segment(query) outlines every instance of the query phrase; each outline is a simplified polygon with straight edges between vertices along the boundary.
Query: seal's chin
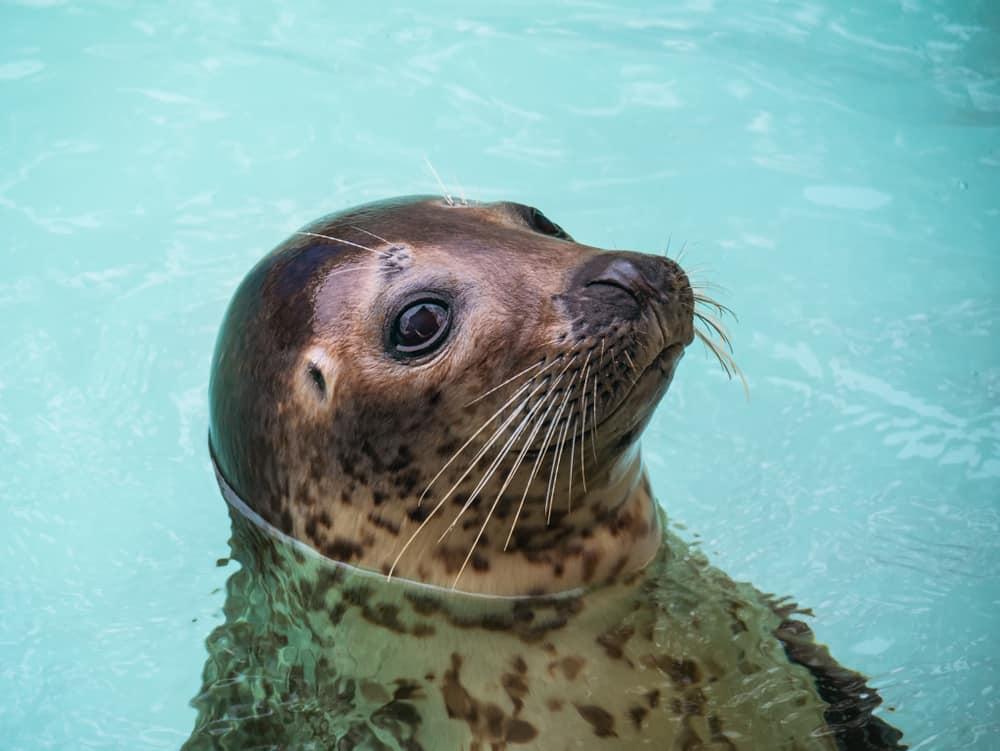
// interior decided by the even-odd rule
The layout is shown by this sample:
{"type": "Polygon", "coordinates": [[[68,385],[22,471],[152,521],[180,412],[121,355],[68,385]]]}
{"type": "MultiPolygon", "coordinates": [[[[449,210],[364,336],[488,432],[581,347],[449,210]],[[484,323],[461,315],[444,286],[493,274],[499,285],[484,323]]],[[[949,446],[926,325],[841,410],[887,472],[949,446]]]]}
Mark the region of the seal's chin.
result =
{"type": "Polygon", "coordinates": [[[636,439],[669,387],[678,363],[683,356],[686,345],[682,342],[673,342],[660,351],[640,373],[619,403],[598,425],[598,431],[606,437],[615,437],[620,444],[622,438],[636,439]]]}

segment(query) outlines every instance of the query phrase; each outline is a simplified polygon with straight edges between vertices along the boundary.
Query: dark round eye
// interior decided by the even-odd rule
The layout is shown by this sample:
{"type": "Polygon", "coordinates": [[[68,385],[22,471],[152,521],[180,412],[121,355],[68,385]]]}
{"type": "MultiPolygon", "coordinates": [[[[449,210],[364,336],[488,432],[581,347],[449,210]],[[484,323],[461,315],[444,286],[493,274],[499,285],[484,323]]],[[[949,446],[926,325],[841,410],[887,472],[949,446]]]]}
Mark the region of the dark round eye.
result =
{"type": "Polygon", "coordinates": [[[535,208],[531,208],[529,214],[529,219],[532,227],[539,232],[561,239],[569,239],[569,235],[558,225],[553,222],[540,211],[535,208]]]}
{"type": "Polygon", "coordinates": [[[412,304],[401,312],[394,323],[391,334],[391,343],[397,353],[410,357],[422,355],[434,350],[444,342],[451,322],[449,307],[442,301],[428,300],[412,304]]]}

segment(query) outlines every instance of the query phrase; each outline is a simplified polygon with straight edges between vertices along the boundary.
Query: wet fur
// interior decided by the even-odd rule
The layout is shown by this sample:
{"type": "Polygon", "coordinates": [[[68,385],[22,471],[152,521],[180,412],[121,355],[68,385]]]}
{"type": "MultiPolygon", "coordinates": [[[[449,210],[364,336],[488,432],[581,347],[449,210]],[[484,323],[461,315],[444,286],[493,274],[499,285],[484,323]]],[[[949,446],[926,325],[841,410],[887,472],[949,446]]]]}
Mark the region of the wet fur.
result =
{"type": "Polygon", "coordinates": [[[673,260],[622,252],[611,253],[538,231],[526,206],[412,198],[364,206],[322,219],[288,240],[249,272],[228,310],[212,365],[210,445],[223,491],[235,505],[233,553],[244,567],[229,580],[225,622],[211,636],[197,726],[187,748],[631,748],[644,740],[668,748],[897,749],[900,734],[871,713],[880,701],[859,675],[836,665],[789,606],[730,580],[666,530],[638,455],[638,437],[668,385],[685,347],[697,336],[707,341],[729,372],[738,372],[726,349],[728,334],[708,308],[725,309],[699,292],[673,260]],[[452,300],[454,330],[442,351],[425,362],[402,362],[387,348],[385,328],[404,301],[429,291],[452,300]]]}

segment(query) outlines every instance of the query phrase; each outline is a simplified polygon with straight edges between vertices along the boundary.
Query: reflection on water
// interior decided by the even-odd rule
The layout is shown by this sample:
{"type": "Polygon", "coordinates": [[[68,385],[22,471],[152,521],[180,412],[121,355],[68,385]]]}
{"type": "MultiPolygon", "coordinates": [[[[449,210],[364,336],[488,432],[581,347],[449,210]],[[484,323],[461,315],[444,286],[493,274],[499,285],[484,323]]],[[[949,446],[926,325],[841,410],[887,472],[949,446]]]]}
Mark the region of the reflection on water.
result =
{"type": "Polygon", "coordinates": [[[0,737],[5,748],[175,749],[188,737],[206,635],[222,621],[228,517],[218,502],[204,443],[209,362],[223,308],[246,269],[289,231],[322,214],[374,198],[439,190],[423,161],[429,156],[447,184],[478,200],[512,198],[537,205],[586,244],[657,251],[686,244],[685,263],[740,315],[733,331],[737,359],[752,385],[749,403],[693,348],[646,434],[643,450],[656,494],[725,571],[815,608],[817,633],[843,659],[875,676],[913,747],[993,749],[1000,730],[1000,504],[1000,365],[996,347],[1000,281],[1000,22],[997,2],[926,0],[852,4],[830,0],[529,3],[523,0],[464,5],[428,0],[412,7],[296,1],[139,3],[9,0],[0,5],[0,504],[0,737]]]}

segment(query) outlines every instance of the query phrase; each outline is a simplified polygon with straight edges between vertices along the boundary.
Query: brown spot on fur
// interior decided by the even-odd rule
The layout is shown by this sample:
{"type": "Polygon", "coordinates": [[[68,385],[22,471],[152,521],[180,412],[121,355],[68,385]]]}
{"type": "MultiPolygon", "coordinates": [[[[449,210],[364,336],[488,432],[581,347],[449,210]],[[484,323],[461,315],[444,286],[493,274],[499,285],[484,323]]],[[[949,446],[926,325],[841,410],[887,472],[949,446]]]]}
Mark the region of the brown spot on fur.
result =
{"type": "Polygon", "coordinates": [[[465,560],[466,555],[466,551],[453,547],[442,545],[436,548],[434,554],[434,558],[441,561],[444,565],[447,573],[452,574],[457,573],[460,569],[465,560]]]}
{"type": "Polygon", "coordinates": [[[614,730],[614,717],[604,709],[595,705],[584,705],[574,704],[581,717],[588,722],[591,726],[595,735],[602,738],[607,737],[618,737],[614,730]]]}
{"type": "Polygon", "coordinates": [[[653,689],[646,694],[646,699],[648,704],[651,709],[655,709],[660,704],[661,693],[659,689],[653,689]]]}
{"type": "Polygon", "coordinates": [[[578,656],[567,656],[558,662],[558,666],[569,681],[574,681],[579,673],[585,665],[585,659],[578,656]]]}
{"type": "Polygon", "coordinates": [[[326,543],[323,547],[323,552],[326,556],[335,560],[346,562],[350,562],[355,556],[360,557],[363,553],[363,548],[357,543],[347,537],[337,536],[332,542],[326,543]]]}
{"type": "Polygon", "coordinates": [[[504,673],[501,679],[501,684],[511,701],[514,707],[516,712],[520,711],[524,705],[523,699],[528,693],[528,687],[523,677],[517,674],[511,673],[504,673]]]}
{"type": "Polygon", "coordinates": [[[624,648],[629,639],[634,635],[635,629],[631,625],[621,624],[598,636],[596,640],[604,649],[606,654],[613,659],[622,659],[624,652],[624,648]]]}
{"type": "Polygon", "coordinates": [[[641,729],[644,718],[648,713],[648,709],[638,705],[634,705],[629,710],[629,715],[637,729],[641,729]]]}
{"type": "Polygon", "coordinates": [[[376,526],[389,532],[395,536],[399,534],[400,527],[399,527],[398,523],[384,517],[377,512],[374,511],[369,513],[368,518],[369,521],[376,526]]]}
{"type": "Polygon", "coordinates": [[[362,608],[362,616],[367,621],[373,624],[390,630],[394,632],[403,634],[407,632],[406,625],[399,619],[399,606],[391,603],[379,603],[371,608],[362,608]]]}
{"type": "Polygon", "coordinates": [[[600,560],[601,556],[597,551],[587,551],[583,556],[583,578],[585,582],[590,582],[593,578],[598,564],[600,560]]]}
{"type": "Polygon", "coordinates": [[[607,581],[612,582],[618,579],[628,562],[629,558],[628,553],[620,557],[611,568],[607,577],[607,581]]]}
{"type": "Polygon", "coordinates": [[[685,688],[701,682],[701,672],[697,663],[693,660],[686,658],[679,659],[666,655],[648,655],[643,658],[642,662],[650,667],[656,667],[669,677],[677,688],[685,688]]]}
{"type": "Polygon", "coordinates": [[[476,718],[476,708],[472,699],[461,683],[459,673],[463,661],[457,653],[451,653],[451,668],[445,672],[442,688],[442,695],[449,717],[465,720],[471,724],[476,718]]]}
{"type": "Polygon", "coordinates": [[[436,631],[435,627],[433,625],[426,623],[418,623],[412,627],[411,631],[412,635],[421,638],[429,637],[435,635],[436,631]]]}
{"type": "Polygon", "coordinates": [[[521,744],[529,742],[539,735],[537,729],[530,723],[522,719],[516,718],[511,718],[507,724],[505,738],[508,742],[516,744],[521,744]]]}
{"type": "Polygon", "coordinates": [[[412,521],[419,522],[426,520],[430,513],[430,511],[427,507],[421,506],[416,506],[407,510],[407,515],[412,521]]]}
{"type": "Polygon", "coordinates": [[[413,460],[413,456],[407,445],[402,445],[398,447],[396,456],[388,465],[387,469],[392,472],[398,472],[410,465],[413,460]]]}

